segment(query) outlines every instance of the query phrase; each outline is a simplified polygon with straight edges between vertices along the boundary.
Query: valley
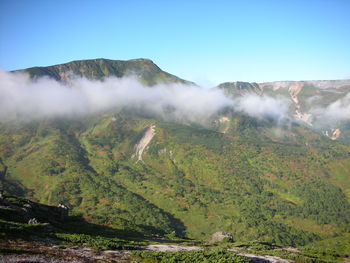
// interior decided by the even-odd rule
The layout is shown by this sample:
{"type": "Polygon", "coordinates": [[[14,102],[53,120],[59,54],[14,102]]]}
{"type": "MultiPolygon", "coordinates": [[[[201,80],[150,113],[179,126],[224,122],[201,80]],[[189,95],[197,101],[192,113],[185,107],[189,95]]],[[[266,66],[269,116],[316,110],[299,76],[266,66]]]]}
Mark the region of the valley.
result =
{"type": "MultiPolygon", "coordinates": [[[[49,244],[66,242],[66,246],[95,246],[96,250],[131,249],[135,246],[156,245],[149,241],[158,237],[170,242],[177,239],[179,246],[205,246],[215,232],[223,231],[231,234],[234,241],[218,244],[219,249],[243,247],[238,253],[274,255],[298,260],[296,254],[286,255],[278,249],[290,247],[301,249],[306,262],[341,261],[349,257],[344,248],[348,245],[350,226],[350,129],[348,117],[336,118],[332,111],[346,104],[350,88],[350,80],[336,81],[276,82],[267,83],[227,82],[213,89],[222,90],[232,101],[232,107],[226,105],[214,114],[198,114],[194,104],[191,118],[182,118],[176,105],[167,105],[160,111],[141,107],[144,101],[122,107],[113,107],[78,116],[50,116],[24,121],[4,121],[0,123],[0,186],[6,195],[52,206],[63,204],[70,208],[70,215],[83,225],[79,232],[73,227],[66,228],[58,223],[61,234],[49,234],[52,239],[49,244]],[[250,110],[258,107],[253,104],[248,110],[244,107],[249,101],[244,99],[253,95],[254,101],[268,97],[268,102],[278,100],[286,108],[285,113],[274,115],[253,115],[250,110]]],[[[149,59],[122,61],[97,59],[84,61],[77,61],[55,66],[29,68],[16,73],[25,72],[36,82],[44,76],[69,86],[78,76],[88,80],[99,81],[109,77],[132,77],[151,91],[178,88],[196,91],[195,84],[163,71],[149,59]]],[[[11,218],[1,218],[1,242],[11,249],[16,249],[11,242],[18,231],[28,227],[29,234],[18,237],[24,242],[42,242],[25,222],[13,223],[11,218]]],[[[140,252],[139,257],[152,258],[158,255],[140,252]]],[[[192,105],[190,100],[180,96],[181,103],[192,105]]],[[[209,109],[211,100],[206,103],[209,109]]]]}

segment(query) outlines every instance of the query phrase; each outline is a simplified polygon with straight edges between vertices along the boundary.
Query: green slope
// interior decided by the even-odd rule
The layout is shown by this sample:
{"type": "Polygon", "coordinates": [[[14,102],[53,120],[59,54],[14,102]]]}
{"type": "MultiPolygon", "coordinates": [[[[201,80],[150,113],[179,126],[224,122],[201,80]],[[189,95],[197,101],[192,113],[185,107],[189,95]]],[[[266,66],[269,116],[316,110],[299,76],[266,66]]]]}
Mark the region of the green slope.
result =
{"type": "MultiPolygon", "coordinates": [[[[211,127],[166,122],[128,112],[106,113],[74,120],[60,119],[49,119],[23,124],[0,124],[0,180],[3,188],[9,193],[22,195],[47,204],[64,203],[71,207],[74,214],[81,214],[86,220],[120,229],[163,235],[174,232],[178,235],[207,240],[212,233],[219,231],[231,232],[236,241],[260,240],[285,245],[301,245],[346,233],[350,230],[350,163],[349,146],[331,140],[300,125],[295,124],[279,126],[268,120],[260,121],[238,114],[227,112],[224,119],[216,120],[211,127]],[[143,152],[141,162],[135,155],[135,146],[150,128],[154,126],[155,134],[143,152]]],[[[73,62],[45,68],[26,69],[33,77],[47,75],[62,80],[62,72],[69,72],[99,79],[109,75],[120,76],[136,74],[141,80],[150,85],[160,82],[185,82],[162,71],[148,60],[115,61],[103,60],[73,62]]],[[[245,86],[237,82],[237,87],[257,90],[256,85],[245,86]]]]}
{"type": "Polygon", "coordinates": [[[190,237],[205,239],[214,232],[222,230],[231,232],[236,240],[251,240],[256,239],[290,245],[303,244],[349,230],[350,206],[348,200],[349,186],[334,183],[345,173],[350,174],[349,158],[346,154],[349,147],[328,140],[301,127],[296,126],[286,136],[293,134],[299,139],[274,138],[265,126],[252,128],[247,124],[256,122],[245,117],[237,117],[236,135],[224,134],[201,128],[140,118],[127,114],[105,115],[78,121],[57,120],[23,125],[19,128],[1,126],[1,157],[7,168],[6,179],[19,181],[28,191],[28,195],[45,203],[52,204],[63,202],[72,207],[75,213],[83,213],[86,219],[120,228],[164,234],[174,231],[179,235],[186,234],[190,237]],[[155,124],[156,134],[139,163],[133,156],[134,146],[144,134],[146,128],[155,124]],[[340,176],[331,164],[343,162],[343,172],[340,176]]]}
{"type": "Polygon", "coordinates": [[[45,67],[35,67],[22,70],[20,71],[28,73],[32,77],[37,77],[48,76],[57,80],[64,80],[73,74],[76,76],[83,76],[92,79],[102,79],[109,76],[122,77],[132,76],[137,78],[145,84],[151,86],[160,83],[182,83],[187,84],[191,83],[168,73],[162,70],[155,64],[151,60],[147,59],[117,60],[112,60],[100,58],[100,59],[87,60],[73,61],[68,63],[45,67]]]}

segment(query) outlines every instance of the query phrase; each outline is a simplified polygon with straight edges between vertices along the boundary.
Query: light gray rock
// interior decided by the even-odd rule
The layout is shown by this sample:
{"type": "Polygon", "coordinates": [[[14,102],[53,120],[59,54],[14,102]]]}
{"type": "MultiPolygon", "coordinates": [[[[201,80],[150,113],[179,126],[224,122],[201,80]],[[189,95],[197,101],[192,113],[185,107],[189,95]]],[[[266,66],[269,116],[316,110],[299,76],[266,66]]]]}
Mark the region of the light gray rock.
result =
{"type": "Polygon", "coordinates": [[[229,241],[233,241],[233,238],[231,234],[226,232],[217,232],[213,234],[211,238],[210,242],[214,243],[215,242],[229,241]]]}
{"type": "Polygon", "coordinates": [[[31,218],[30,220],[29,218],[28,224],[30,225],[39,224],[39,221],[35,218],[31,218]]]}

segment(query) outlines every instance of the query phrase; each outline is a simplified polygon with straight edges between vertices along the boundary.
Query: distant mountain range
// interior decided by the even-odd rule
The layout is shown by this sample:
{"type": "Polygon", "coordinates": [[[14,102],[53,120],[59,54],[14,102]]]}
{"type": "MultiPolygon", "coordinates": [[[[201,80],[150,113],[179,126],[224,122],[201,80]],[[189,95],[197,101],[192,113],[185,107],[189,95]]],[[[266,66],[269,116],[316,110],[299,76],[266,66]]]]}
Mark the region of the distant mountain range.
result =
{"type": "Polygon", "coordinates": [[[224,90],[227,95],[235,97],[253,93],[262,96],[264,95],[273,97],[277,97],[286,99],[291,103],[289,107],[289,116],[294,119],[299,120],[308,127],[334,140],[338,139],[346,143],[350,143],[349,118],[350,120],[350,95],[350,80],[321,80],[319,81],[280,81],[264,83],[232,82],[222,83],[218,87],[224,90]],[[339,118],[344,114],[348,114],[348,118],[339,118]],[[342,101],[342,108],[340,105],[342,101]]]}
{"type": "MultiPolygon", "coordinates": [[[[218,231],[230,232],[235,240],[259,240],[284,245],[302,245],[336,236],[341,236],[350,231],[350,172],[349,119],[344,118],[321,122],[321,116],[329,117],[326,112],[335,109],[331,105],[344,99],[350,91],[350,80],[336,81],[277,82],[263,83],[232,82],[220,84],[218,88],[234,99],[247,95],[268,96],[289,101],[288,114],[290,121],[279,124],[268,118],[258,119],[241,112],[226,109],[218,114],[207,127],[192,123],[171,122],[152,116],[127,110],[109,111],[76,119],[50,118],[24,123],[0,123],[0,182],[5,191],[48,204],[64,203],[72,208],[73,213],[80,214],[88,221],[116,228],[161,235],[172,233],[197,239],[208,239],[211,234],[218,231]]],[[[150,60],[142,59],[123,61],[97,59],[96,60],[76,61],[56,66],[31,68],[20,71],[29,73],[32,78],[47,76],[63,82],[69,79],[72,74],[98,80],[110,76],[122,77],[130,76],[149,86],[167,83],[190,85],[194,84],[163,71],[150,60]]]]}

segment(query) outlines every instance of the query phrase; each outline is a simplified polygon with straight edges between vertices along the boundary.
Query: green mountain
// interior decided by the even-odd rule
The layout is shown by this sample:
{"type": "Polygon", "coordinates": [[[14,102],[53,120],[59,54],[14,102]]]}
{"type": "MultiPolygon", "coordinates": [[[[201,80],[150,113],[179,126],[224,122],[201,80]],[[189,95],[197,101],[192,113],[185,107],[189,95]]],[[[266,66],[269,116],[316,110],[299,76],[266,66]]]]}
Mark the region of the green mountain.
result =
{"type": "Polygon", "coordinates": [[[104,77],[113,76],[120,78],[130,76],[138,78],[143,83],[151,86],[160,83],[184,83],[191,84],[189,82],[163,71],[149,59],[135,59],[123,61],[124,60],[112,60],[100,58],[100,59],[87,60],[73,61],[68,63],[45,67],[34,67],[23,70],[20,72],[26,72],[32,77],[38,77],[47,76],[60,81],[64,80],[73,75],[84,77],[91,79],[103,79],[104,77]]]}
{"type": "MultiPolygon", "coordinates": [[[[350,231],[350,146],[324,136],[301,124],[289,123],[278,125],[272,120],[259,120],[229,110],[219,115],[209,128],[193,124],[165,121],[124,110],[117,112],[111,111],[72,120],[62,118],[48,119],[23,123],[0,123],[0,178],[2,186],[8,193],[19,195],[51,205],[62,203],[70,207],[73,214],[80,215],[89,222],[106,225],[118,229],[163,235],[171,233],[192,238],[207,240],[212,233],[219,231],[231,232],[235,241],[261,240],[282,245],[303,245],[311,242],[342,235],[350,231]]],[[[46,68],[34,68],[25,70],[35,77],[46,75],[62,80],[61,72],[80,72],[90,78],[101,78],[110,74],[118,77],[135,74],[150,85],[160,82],[173,82],[189,83],[162,71],[148,60],[133,60],[124,62],[104,60],[73,62],[46,68]],[[110,69],[103,71],[103,66],[114,65],[113,74],[110,69]],[[125,63],[133,66],[133,70],[124,68],[125,63]]],[[[247,85],[255,92],[261,88],[254,85],[247,85]]],[[[233,87],[245,88],[240,84],[233,87]]]]}

